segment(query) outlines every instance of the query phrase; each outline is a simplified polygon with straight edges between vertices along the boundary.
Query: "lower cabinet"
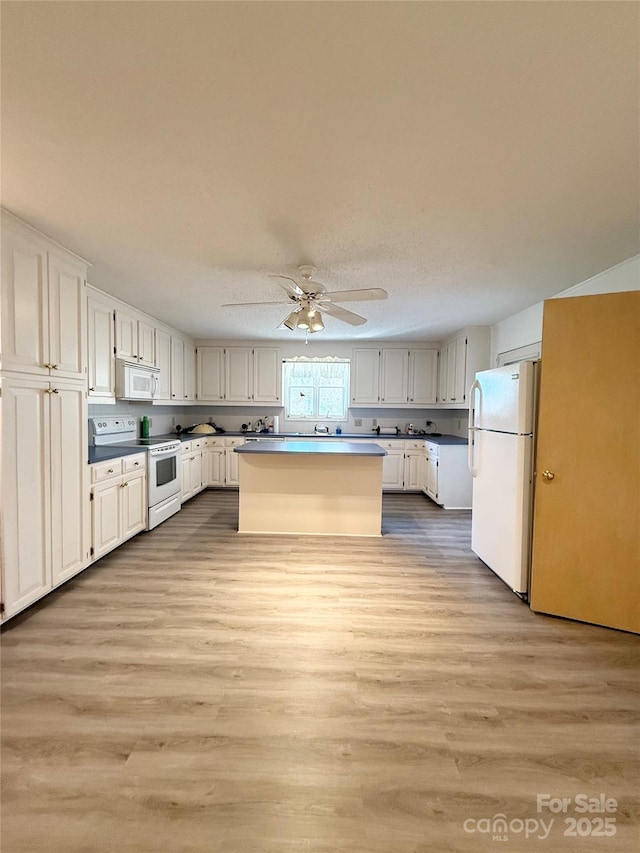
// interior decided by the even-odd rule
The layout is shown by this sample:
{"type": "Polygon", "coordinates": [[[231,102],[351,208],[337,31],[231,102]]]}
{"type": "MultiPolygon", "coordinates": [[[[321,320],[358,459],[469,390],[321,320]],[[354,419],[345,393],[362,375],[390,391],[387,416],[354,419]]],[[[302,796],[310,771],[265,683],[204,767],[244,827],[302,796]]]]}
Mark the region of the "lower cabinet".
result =
{"type": "Polygon", "coordinates": [[[239,455],[234,451],[234,447],[244,444],[245,438],[225,438],[225,486],[239,486],[239,455]]]}
{"type": "Polygon", "coordinates": [[[427,441],[425,444],[424,461],[423,491],[433,500],[445,509],[470,509],[472,504],[472,477],[469,471],[467,461],[467,445],[455,445],[439,444],[427,441]]]}
{"type": "Polygon", "coordinates": [[[95,560],[146,528],[147,512],[146,468],[146,453],[129,456],[91,465],[91,502],[92,542],[91,557],[95,560]]]}
{"type": "Polygon", "coordinates": [[[198,494],[204,487],[206,483],[203,478],[203,451],[202,447],[203,441],[199,439],[183,443],[182,447],[181,466],[181,502],[183,503],[198,494]]]}

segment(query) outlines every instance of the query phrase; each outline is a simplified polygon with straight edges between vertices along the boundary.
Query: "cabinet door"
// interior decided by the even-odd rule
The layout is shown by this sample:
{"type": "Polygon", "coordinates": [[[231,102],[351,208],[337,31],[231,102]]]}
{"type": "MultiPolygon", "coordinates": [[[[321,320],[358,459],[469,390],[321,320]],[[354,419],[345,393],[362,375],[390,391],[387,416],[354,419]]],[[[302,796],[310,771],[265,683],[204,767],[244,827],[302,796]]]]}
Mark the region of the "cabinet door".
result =
{"type": "Polygon", "coordinates": [[[445,402],[456,402],[456,377],[457,373],[456,362],[457,349],[455,340],[447,345],[447,363],[446,386],[445,402]]]}
{"type": "Polygon", "coordinates": [[[410,351],[409,364],[409,403],[414,403],[419,405],[434,404],[437,400],[438,352],[434,349],[420,349],[410,351]]]}
{"type": "Polygon", "coordinates": [[[155,327],[142,320],[139,320],[137,333],[138,339],[137,356],[140,363],[152,366],[156,366],[155,340],[155,327]]]}
{"type": "Polygon", "coordinates": [[[448,364],[448,350],[446,346],[443,346],[439,353],[439,364],[438,387],[438,402],[444,405],[447,401],[448,364]]]}
{"type": "Polygon", "coordinates": [[[121,310],[116,309],[115,317],[116,356],[129,361],[137,361],[138,351],[138,336],[137,319],[121,310]]]}
{"type": "Polygon", "coordinates": [[[453,395],[456,402],[460,403],[466,401],[466,367],[467,341],[464,337],[456,340],[454,345],[455,351],[455,371],[453,385],[453,395]]]}
{"type": "Polygon", "coordinates": [[[380,403],[404,405],[408,402],[408,350],[398,349],[383,349],[381,359],[380,403]]]}
{"type": "Polygon", "coordinates": [[[199,451],[193,454],[190,458],[191,466],[191,481],[192,493],[195,494],[201,491],[203,487],[203,453],[199,451]]]}
{"type": "Polygon", "coordinates": [[[228,486],[235,486],[239,485],[239,455],[235,452],[233,447],[227,447],[225,454],[225,464],[226,468],[225,473],[225,484],[228,486]]]}
{"type": "Polygon", "coordinates": [[[190,401],[195,400],[195,346],[188,342],[184,342],[184,399],[190,401]]]}
{"type": "Polygon", "coordinates": [[[86,268],[50,252],[48,258],[49,304],[49,362],[55,366],[55,377],[74,379],[86,379],[86,354],[87,350],[86,327],[86,287],[84,279],[86,268]]]}
{"type": "Polygon", "coordinates": [[[191,462],[190,460],[191,454],[183,454],[180,461],[181,467],[181,499],[183,503],[192,496],[191,473],[191,462]]]}
{"type": "Polygon", "coordinates": [[[224,449],[220,448],[210,448],[203,456],[203,463],[205,466],[205,483],[209,486],[220,486],[224,485],[224,449]]]}
{"type": "Polygon", "coordinates": [[[422,476],[422,462],[424,454],[419,451],[413,451],[405,454],[404,463],[404,490],[419,491],[422,489],[423,474],[422,476]]]}
{"type": "Polygon", "coordinates": [[[395,490],[399,490],[403,489],[404,477],[404,454],[402,450],[388,452],[387,456],[383,457],[383,462],[382,481],[383,489],[395,490]]]}
{"type": "Polygon", "coordinates": [[[44,248],[3,226],[2,241],[2,286],[1,290],[2,324],[2,368],[6,370],[45,375],[49,374],[49,340],[47,268],[47,254],[44,248]]]}
{"type": "Polygon", "coordinates": [[[4,377],[2,388],[2,473],[3,499],[1,504],[3,549],[2,561],[2,583],[6,617],[13,615],[45,594],[51,587],[50,536],[51,530],[50,507],[49,396],[49,382],[45,380],[16,380],[4,377]]]}
{"type": "Polygon", "coordinates": [[[196,375],[197,379],[196,398],[202,402],[218,402],[224,400],[224,382],[225,378],[224,363],[224,347],[198,347],[196,353],[196,375]]]}
{"type": "Polygon", "coordinates": [[[170,334],[158,329],[156,331],[156,366],[160,369],[158,389],[156,400],[171,400],[171,338],[170,334]]]}
{"type": "Polygon", "coordinates": [[[88,374],[89,394],[91,398],[100,398],[115,399],[114,346],[114,324],[115,312],[109,305],[89,295],[88,302],[88,374]]]}
{"type": "Polygon", "coordinates": [[[122,478],[117,478],[102,485],[93,487],[91,507],[92,511],[92,543],[94,560],[116,547],[121,541],[121,490],[122,478]]]}
{"type": "Polygon", "coordinates": [[[127,539],[146,528],[147,502],[146,479],[144,472],[137,474],[127,474],[122,478],[121,489],[121,540],[127,539]]]}
{"type": "Polygon", "coordinates": [[[51,498],[51,550],[52,584],[57,585],[83,569],[88,564],[90,528],[88,499],[89,491],[88,475],[89,469],[86,457],[88,442],[88,413],[84,386],[76,382],[52,382],[51,386],[54,391],[50,396],[51,498]]]}
{"type": "Polygon", "coordinates": [[[255,348],[253,356],[253,402],[280,403],[281,366],[278,348],[255,348]]]}
{"type": "Polygon", "coordinates": [[[171,341],[171,400],[184,402],[184,341],[180,338],[172,336],[171,341]]]}
{"type": "Polygon", "coordinates": [[[353,349],[350,382],[351,386],[351,402],[355,405],[361,405],[379,402],[380,353],[378,349],[353,349]]]}
{"type": "Polygon", "coordinates": [[[429,455],[427,466],[427,492],[436,502],[438,498],[438,460],[431,455],[429,455]]]}
{"type": "Polygon", "coordinates": [[[244,402],[251,401],[253,392],[253,350],[248,348],[227,348],[225,354],[226,401],[231,402],[244,402]]]}

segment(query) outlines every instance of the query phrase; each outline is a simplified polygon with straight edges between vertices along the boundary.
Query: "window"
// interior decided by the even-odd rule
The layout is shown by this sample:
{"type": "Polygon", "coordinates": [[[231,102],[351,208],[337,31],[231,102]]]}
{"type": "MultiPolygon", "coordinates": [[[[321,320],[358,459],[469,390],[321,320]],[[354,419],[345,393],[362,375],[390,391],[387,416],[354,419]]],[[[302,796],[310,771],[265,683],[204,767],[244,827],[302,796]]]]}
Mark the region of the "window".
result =
{"type": "Polygon", "coordinates": [[[283,393],[285,405],[285,417],[294,420],[346,420],[348,407],[350,365],[349,360],[332,357],[322,358],[313,358],[299,357],[285,360],[283,364],[283,393]]]}

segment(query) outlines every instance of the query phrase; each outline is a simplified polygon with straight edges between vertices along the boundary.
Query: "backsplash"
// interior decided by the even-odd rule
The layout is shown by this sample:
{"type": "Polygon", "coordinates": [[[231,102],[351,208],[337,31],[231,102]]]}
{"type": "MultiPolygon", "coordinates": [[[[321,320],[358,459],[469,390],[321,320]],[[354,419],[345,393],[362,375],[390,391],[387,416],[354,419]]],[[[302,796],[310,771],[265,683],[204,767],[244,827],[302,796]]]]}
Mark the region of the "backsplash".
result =
{"type": "MultiPolygon", "coordinates": [[[[279,416],[281,432],[305,432],[313,429],[315,422],[284,419],[283,407],[266,406],[259,408],[255,406],[218,407],[214,406],[193,406],[185,407],[150,405],[143,402],[129,402],[120,400],[114,405],[89,404],[89,417],[96,417],[102,415],[135,417],[139,420],[146,414],[150,419],[150,435],[159,435],[174,432],[177,424],[184,429],[195,424],[212,421],[227,431],[239,431],[243,423],[252,423],[266,416],[279,416]]],[[[380,428],[399,427],[403,433],[407,424],[412,423],[415,431],[422,430],[462,436],[466,436],[467,414],[466,410],[422,409],[358,409],[348,409],[348,417],[339,423],[343,433],[359,433],[370,436],[375,434],[373,423],[376,418],[380,428]],[[431,420],[435,426],[426,427],[426,420],[431,420]]],[[[333,433],[338,421],[317,422],[327,425],[333,433]]]]}

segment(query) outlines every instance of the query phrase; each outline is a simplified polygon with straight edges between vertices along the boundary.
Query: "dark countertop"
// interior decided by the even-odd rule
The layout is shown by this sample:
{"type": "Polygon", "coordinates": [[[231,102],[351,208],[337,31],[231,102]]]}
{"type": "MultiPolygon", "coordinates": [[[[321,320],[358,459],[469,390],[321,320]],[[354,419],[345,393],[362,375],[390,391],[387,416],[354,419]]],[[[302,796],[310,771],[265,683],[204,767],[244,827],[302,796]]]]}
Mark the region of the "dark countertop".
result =
{"type": "Polygon", "coordinates": [[[382,456],[387,455],[386,451],[377,444],[359,444],[347,441],[330,442],[305,439],[286,441],[254,441],[235,447],[234,452],[241,454],[277,454],[284,455],[291,454],[295,455],[310,454],[317,455],[382,456]]]}
{"type": "Polygon", "coordinates": [[[127,447],[115,445],[106,445],[104,446],[89,446],[88,460],[90,464],[107,461],[124,456],[138,454],[147,452],[144,447],[127,447]]]}
{"type": "MultiPolygon", "coordinates": [[[[347,442],[351,439],[368,439],[384,441],[395,440],[423,439],[441,445],[468,445],[467,438],[450,435],[432,436],[400,433],[396,435],[382,435],[362,433],[343,433],[339,435],[285,433],[262,433],[235,431],[225,431],[227,432],[211,434],[173,433],[151,436],[155,439],[188,441],[213,437],[245,437],[253,439],[270,439],[286,438],[301,442],[316,441],[325,442],[340,441],[347,442]]],[[[125,447],[116,444],[97,447],[89,446],[89,463],[91,464],[145,451],[144,447],[125,447]]]]}

